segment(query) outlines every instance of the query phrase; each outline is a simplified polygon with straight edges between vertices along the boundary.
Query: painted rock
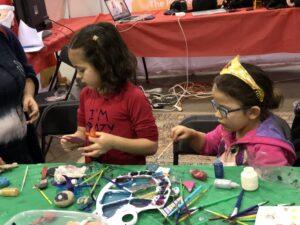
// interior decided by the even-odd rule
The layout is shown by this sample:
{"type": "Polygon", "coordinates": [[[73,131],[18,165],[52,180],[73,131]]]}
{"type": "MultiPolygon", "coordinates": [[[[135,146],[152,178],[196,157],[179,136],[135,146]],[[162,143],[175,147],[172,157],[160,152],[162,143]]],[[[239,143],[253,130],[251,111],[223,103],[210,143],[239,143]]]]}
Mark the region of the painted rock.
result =
{"type": "Polygon", "coordinates": [[[69,191],[63,191],[59,193],[58,193],[55,198],[54,200],[54,204],[59,207],[64,208],[62,207],[66,207],[70,205],[74,202],[74,196],[73,192],[69,191]]]}

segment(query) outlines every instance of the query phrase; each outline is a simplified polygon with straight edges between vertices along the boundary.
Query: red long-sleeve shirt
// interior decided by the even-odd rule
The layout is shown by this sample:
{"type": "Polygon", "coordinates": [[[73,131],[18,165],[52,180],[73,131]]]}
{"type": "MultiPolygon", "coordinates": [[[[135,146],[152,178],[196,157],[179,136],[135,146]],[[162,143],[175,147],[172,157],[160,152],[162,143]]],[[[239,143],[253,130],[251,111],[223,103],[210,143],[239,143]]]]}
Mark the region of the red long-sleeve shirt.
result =
{"type": "MultiPolygon", "coordinates": [[[[86,87],[81,91],[80,98],[80,103],[78,111],[78,126],[85,127],[86,131],[90,131],[92,128],[98,131],[104,132],[130,139],[145,138],[156,142],[158,139],[158,133],[150,104],[144,94],[139,88],[128,82],[119,94],[115,94],[105,97],[97,92],[96,90],[86,87]]],[[[111,149],[105,154],[96,159],[98,161],[102,163],[117,164],[145,164],[145,156],[126,153],[115,149],[111,149]]],[[[86,162],[90,162],[91,158],[86,158],[86,162]]]]}

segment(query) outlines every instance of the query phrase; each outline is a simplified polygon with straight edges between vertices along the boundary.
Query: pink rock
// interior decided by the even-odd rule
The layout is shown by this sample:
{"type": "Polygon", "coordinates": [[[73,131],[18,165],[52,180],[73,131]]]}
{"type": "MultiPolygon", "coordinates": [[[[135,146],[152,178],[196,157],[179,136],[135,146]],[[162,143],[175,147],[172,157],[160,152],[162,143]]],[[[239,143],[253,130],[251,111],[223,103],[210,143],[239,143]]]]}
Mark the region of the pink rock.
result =
{"type": "Polygon", "coordinates": [[[191,192],[195,185],[195,182],[193,181],[184,181],[183,184],[187,189],[190,193],[191,192]]]}

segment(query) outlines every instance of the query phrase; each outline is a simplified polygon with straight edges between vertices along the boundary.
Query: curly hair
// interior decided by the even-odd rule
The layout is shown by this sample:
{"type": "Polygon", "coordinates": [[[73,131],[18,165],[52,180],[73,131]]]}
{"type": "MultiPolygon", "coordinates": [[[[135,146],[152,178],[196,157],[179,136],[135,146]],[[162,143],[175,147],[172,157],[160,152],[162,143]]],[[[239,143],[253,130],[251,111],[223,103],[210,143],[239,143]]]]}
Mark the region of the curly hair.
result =
{"type": "Polygon", "coordinates": [[[136,72],[137,62],[136,58],[128,49],[117,29],[110,23],[102,23],[90,25],[83,28],[77,33],[74,36],[70,42],[69,49],[76,49],[80,48],[83,50],[85,58],[98,72],[101,80],[101,87],[98,89],[104,94],[119,93],[126,82],[134,76],[136,72]]]}

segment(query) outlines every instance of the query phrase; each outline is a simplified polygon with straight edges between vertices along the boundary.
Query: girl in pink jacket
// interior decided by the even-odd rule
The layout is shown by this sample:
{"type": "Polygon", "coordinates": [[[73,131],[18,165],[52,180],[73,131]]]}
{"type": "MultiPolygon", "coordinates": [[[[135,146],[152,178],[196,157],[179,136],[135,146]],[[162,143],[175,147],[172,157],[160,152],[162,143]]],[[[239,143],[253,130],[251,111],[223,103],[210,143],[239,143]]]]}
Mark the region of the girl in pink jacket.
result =
{"type": "Polygon", "coordinates": [[[215,115],[220,123],[214,130],[206,134],[180,125],[173,128],[171,134],[174,141],[188,139],[191,147],[200,154],[209,155],[218,155],[225,165],[237,165],[266,166],[285,166],[293,164],[296,157],[293,145],[287,140],[282,129],[278,123],[278,119],[269,111],[278,107],[283,97],[273,92],[273,84],[264,71],[258,67],[250,64],[240,63],[238,56],[229,62],[215,79],[212,91],[213,95],[212,105],[216,112],[215,115]]]}

